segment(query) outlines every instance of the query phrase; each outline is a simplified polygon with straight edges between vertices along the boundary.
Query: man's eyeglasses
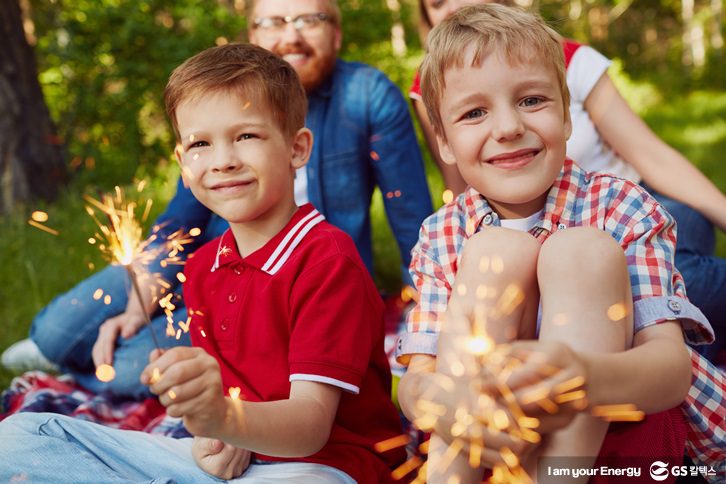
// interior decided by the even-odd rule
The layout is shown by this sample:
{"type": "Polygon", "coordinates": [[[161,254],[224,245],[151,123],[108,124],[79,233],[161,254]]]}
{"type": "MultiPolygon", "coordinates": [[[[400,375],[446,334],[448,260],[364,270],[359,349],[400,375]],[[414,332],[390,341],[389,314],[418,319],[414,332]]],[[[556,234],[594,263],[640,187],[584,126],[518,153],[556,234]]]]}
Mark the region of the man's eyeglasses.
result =
{"type": "Polygon", "coordinates": [[[278,16],[270,17],[259,17],[254,20],[254,27],[263,31],[272,33],[282,31],[288,23],[291,23],[296,30],[301,31],[313,31],[323,23],[332,21],[330,14],[322,13],[314,13],[304,14],[294,17],[288,16],[282,17],[278,16]]]}

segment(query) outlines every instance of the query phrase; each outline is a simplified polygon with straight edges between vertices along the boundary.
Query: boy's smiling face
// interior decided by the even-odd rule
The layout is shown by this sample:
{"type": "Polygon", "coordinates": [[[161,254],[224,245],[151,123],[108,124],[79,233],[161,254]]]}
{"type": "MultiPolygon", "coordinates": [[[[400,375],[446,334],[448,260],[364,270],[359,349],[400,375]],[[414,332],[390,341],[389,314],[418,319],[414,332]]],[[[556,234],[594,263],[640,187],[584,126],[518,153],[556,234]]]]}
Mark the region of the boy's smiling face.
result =
{"type": "Polygon", "coordinates": [[[294,170],[306,164],[312,140],[311,132],[303,128],[291,137],[286,135],[277,124],[265,103],[251,98],[247,100],[238,94],[223,92],[205,93],[180,103],[176,111],[177,122],[181,140],[176,152],[178,158],[183,167],[183,177],[197,199],[232,225],[252,222],[258,225],[269,222],[274,225],[289,217],[295,207],[293,194],[294,170]]]}
{"type": "Polygon", "coordinates": [[[561,170],[566,155],[566,142],[571,130],[570,118],[564,112],[562,95],[554,70],[543,62],[511,62],[495,52],[487,54],[478,66],[471,66],[472,52],[464,57],[463,65],[448,68],[444,74],[445,85],[441,99],[440,110],[445,137],[439,136],[440,151],[444,161],[451,164],[456,163],[464,179],[487,199],[491,206],[504,218],[520,218],[528,216],[542,209],[549,189],[561,170]]]}

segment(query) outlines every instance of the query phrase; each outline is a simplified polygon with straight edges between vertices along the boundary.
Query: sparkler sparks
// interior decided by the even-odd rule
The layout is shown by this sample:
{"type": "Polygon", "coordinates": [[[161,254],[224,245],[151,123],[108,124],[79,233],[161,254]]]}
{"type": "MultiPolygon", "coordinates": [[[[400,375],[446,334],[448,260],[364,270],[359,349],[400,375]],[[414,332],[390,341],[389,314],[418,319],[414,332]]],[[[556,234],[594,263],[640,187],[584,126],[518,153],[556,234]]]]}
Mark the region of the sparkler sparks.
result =
{"type": "MultiPolygon", "coordinates": [[[[185,250],[183,246],[193,240],[181,231],[174,232],[161,243],[156,240],[159,227],[155,227],[155,233],[144,239],[142,225],[150,213],[151,199],[141,204],[126,201],[123,190],[116,186],[114,195],[103,195],[100,200],[85,196],[87,212],[97,224],[99,232],[89,239],[89,243],[97,246],[111,263],[122,265],[127,271],[135,294],[139,301],[144,301],[134,266],[144,266],[155,260],[166,250],[169,254],[161,263],[183,264],[178,252],[185,250]],[[139,218],[135,215],[140,206],[144,206],[143,215],[139,218]],[[97,211],[101,213],[101,217],[96,216],[97,211]],[[104,224],[101,219],[107,220],[104,224]]],[[[145,323],[149,328],[156,349],[161,348],[151,324],[149,314],[144,310],[145,323]]],[[[92,297],[97,301],[104,297],[104,303],[108,305],[111,301],[111,295],[103,295],[103,290],[98,288],[92,297]]],[[[172,287],[159,277],[156,281],[161,288],[162,294],[172,287]]],[[[174,308],[168,298],[162,308],[171,312],[174,308]]],[[[143,190],[145,181],[137,184],[137,192],[143,190]]],[[[183,275],[177,275],[178,279],[183,282],[183,275]]]]}
{"type": "Polygon", "coordinates": [[[96,372],[96,376],[99,381],[104,382],[108,382],[112,381],[115,377],[115,370],[112,365],[106,364],[102,364],[97,367],[96,372]]]}

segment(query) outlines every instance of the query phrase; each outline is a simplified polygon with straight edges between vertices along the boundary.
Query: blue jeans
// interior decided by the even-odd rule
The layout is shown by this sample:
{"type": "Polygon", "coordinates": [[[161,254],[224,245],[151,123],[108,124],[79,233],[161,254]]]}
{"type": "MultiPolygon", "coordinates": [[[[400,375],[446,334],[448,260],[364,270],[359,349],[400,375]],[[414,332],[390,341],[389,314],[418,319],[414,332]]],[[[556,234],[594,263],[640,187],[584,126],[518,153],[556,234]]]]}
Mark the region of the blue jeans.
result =
{"type": "MultiPolygon", "coordinates": [[[[109,266],[81,282],[69,291],[56,297],[34,318],[29,336],[37,344],[44,356],[72,375],[80,385],[95,393],[108,392],[120,397],[143,399],[151,395],[146,386],[141,384],[139,378],[141,372],[148,362],[149,353],[155,348],[149,327],[145,325],[130,339],[118,338],[113,365],[117,376],[106,384],[96,378],[91,352],[98,335],[99,326],[108,319],[123,312],[126,308],[131,282],[126,270],[119,266],[109,266]],[[110,305],[105,304],[103,297],[96,301],[92,295],[98,288],[111,297],[110,305]]],[[[167,317],[162,313],[153,315],[151,327],[162,348],[191,344],[189,334],[183,334],[179,340],[166,336],[167,317]]],[[[175,301],[174,321],[186,321],[187,315],[183,302],[175,301]]]]}
{"type": "MultiPolygon", "coordinates": [[[[191,453],[191,438],[178,439],[134,431],[115,429],[61,415],[45,413],[20,413],[9,417],[0,423],[0,482],[22,481],[64,483],[108,483],[125,482],[168,483],[213,483],[224,482],[205,473],[196,464],[191,453]]],[[[233,480],[253,484],[273,482],[287,482],[338,484],[353,484],[353,479],[342,471],[325,465],[290,462],[251,465],[240,478],[233,480]]]]}
{"type": "Polygon", "coordinates": [[[688,299],[701,310],[710,322],[716,334],[716,341],[711,345],[698,348],[699,352],[713,362],[719,351],[723,348],[726,337],[726,259],[715,256],[715,233],[713,225],[702,214],[688,206],[649,189],[650,193],[658,200],[675,219],[677,224],[677,241],[675,258],[676,266],[685,279],[688,299]]]}

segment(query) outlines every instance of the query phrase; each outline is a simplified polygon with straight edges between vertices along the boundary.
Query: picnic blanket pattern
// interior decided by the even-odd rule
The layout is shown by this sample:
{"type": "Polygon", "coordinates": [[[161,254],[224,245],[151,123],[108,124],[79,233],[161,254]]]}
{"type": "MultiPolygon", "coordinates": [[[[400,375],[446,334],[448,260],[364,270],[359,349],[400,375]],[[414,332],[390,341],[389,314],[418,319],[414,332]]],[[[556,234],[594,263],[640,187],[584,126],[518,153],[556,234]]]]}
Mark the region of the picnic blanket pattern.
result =
{"type": "Polygon", "coordinates": [[[132,401],[119,399],[107,394],[96,395],[87,391],[75,383],[69,375],[52,376],[40,371],[32,371],[15,378],[8,389],[0,396],[0,421],[12,414],[20,412],[50,412],[66,415],[120,429],[135,430],[177,438],[190,437],[180,419],[166,416],[164,407],[154,398],[149,398],[143,401],[132,401]]]}

